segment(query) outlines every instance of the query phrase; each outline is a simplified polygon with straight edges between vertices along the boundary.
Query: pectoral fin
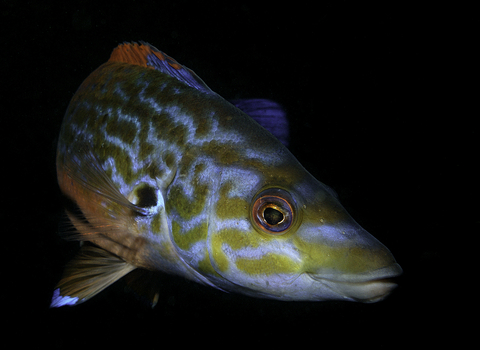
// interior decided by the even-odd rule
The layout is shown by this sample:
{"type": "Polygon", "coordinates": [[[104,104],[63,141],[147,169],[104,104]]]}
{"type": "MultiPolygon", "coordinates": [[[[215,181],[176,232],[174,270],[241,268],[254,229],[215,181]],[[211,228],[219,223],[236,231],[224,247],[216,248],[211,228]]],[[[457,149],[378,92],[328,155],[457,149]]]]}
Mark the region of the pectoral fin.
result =
{"type": "Polygon", "coordinates": [[[55,289],[52,299],[50,307],[58,307],[68,305],[75,305],[84,302],[100,292],[136,268],[135,266],[130,264],[116,256],[96,246],[84,245],[77,256],[67,264],[63,277],[55,289]]]}

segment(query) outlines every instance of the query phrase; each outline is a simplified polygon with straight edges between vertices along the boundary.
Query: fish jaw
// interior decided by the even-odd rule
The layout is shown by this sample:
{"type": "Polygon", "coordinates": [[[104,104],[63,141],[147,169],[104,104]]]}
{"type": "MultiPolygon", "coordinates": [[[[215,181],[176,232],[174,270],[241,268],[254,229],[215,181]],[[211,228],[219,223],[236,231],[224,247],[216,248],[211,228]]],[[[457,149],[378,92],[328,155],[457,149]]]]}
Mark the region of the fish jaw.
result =
{"type": "Polygon", "coordinates": [[[395,263],[390,266],[363,274],[357,275],[348,275],[324,276],[317,274],[307,274],[309,278],[318,283],[322,286],[324,290],[329,290],[333,299],[342,299],[350,301],[358,301],[366,303],[371,303],[381,301],[391,293],[397,286],[393,279],[401,274],[402,270],[399,264],[395,263]]]}
{"type": "Polygon", "coordinates": [[[372,303],[378,302],[384,299],[395,289],[397,285],[394,281],[394,278],[401,274],[402,270],[399,265],[395,263],[393,265],[365,275],[325,275],[303,272],[291,275],[287,275],[265,276],[262,280],[236,281],[237,283],[226,283],[226,279],[214,281],[225,290],[233,291],[254,297],[286,301],[319,301],[338,300],[355,302],[372,303]]]}
{"type": "Polygon", "coordinates": [[[225,290],[235,290],[241,293],[257,297],[287,301],[317,301],[338,300],[367,303],[373,303],[378,302],[386,298],[397,286],[395,278],[402,274],[402,269],[398,263],[395,262],[390,265],[379,269],[358,274],[354,273],[349,274],[338,271],[331,270],[327,272],[320,272],[314,273],[305,271],[294,274],[280,274],[273,276],[266,276],[261,280],[251,281],[240,283],[233,288],[224,285],[225,290]]]}
{"type": "MultiPolygon", "coordinates": [[[[239,260],[231,259],[232,269],[224,270],[215,264],[212,256],[212,264],[221,279],[216,279],[212,282],[225,290],[234,291],[256,297],[288,301],[314,301],[337,300],[352,301],[370,303],[381,301],[395,289],[396,285],[393,279],[401,274],[402,270],[386,247],[360,227],[360,234],[364,236],[368,235],[369,242],[361,247],[355,246],[355,243],[332,246],[324,242],[320,243],[302,243],[297,239],[287,239],[278,245],[278,250],[283,252],[284,256],[278,255],[275,259],[273,254],[267,253],[263,256],[263,261],[277,267],[277,271],[269,272],[265,270],[247,271],[239,264],[239,260]]],[[[322,234],[317,234],[321,241],[322,234]]]]}
{"type": "Polygon", "coordinates": [[[303,277],[312,280],[305,288],[306,292],[311,294],[311,300],[315,300],[318,290],[322,291],[322,300],[335,299],[370,303],[382,300],[396,288],[395,278],[402,274],[402,269],[388,249],[365,230],[354,222],[347,225],[341,225],[336,235],[342,237],[348,234],[344,233],[349,231],[350,238],[338,238],[332,242],[329,238],[333,235],[330,227],[325,235],[325,228],[318,228],[316,241],[310,241],[307,245],[305,242],[299,243],[302,239],[297,239],[296,246],[300,249],[304,258],[303,277]]]}

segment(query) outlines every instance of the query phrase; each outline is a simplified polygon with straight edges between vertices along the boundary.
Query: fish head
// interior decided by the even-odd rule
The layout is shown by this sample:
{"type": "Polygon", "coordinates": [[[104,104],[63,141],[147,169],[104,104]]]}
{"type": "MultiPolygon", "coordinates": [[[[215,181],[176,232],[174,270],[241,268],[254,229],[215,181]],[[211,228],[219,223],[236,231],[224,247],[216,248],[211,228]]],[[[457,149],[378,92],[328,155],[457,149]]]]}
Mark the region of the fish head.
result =
{"type": "MultiPolygon", "coordinates": [[[[239,210],[244,219],[213,229],[209,239],[209,257],[215,272],[228,282],[220,286],[225,289],[236,290],[248,295],[284,300],[303,300],[307,301],[336,300],[375,302],[383,299],[397,286],[391,279],[401,274],[402,270],[386,247],[354,221],[339,201],[334,191],[316,179],[299,165],[294,180],[288,176],[264,177],[274,179],[262,181],[241,205],[230,205],[226,202],[222,203],[223,215],[239,216],[239,210]]],[[[283,171],[277,168],[277,175],[283,171]]]]}

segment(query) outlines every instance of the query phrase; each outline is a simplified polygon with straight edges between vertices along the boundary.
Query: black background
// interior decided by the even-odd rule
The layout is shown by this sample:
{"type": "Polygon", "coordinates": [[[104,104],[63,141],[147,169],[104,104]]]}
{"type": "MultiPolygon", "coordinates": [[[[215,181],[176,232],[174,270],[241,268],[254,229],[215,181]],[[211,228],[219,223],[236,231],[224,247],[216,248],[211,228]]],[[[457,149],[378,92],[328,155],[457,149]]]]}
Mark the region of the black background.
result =
{"type": "Polygon", "coordinates": [[[83,1],[2,1],[2,134],[4,174],[4,263],[2,271],[2,306],[15,312],[3,314],[9,327],[1,331],[21,343],[31,341],[54,348],[74,345],[131,347],[197,345],[232,346],[244,342],[253,346],[289,341],[300,346],[342,346],[351,341],[368,346],[389,346],[412,341],[428,344],[444,337],[443,326],[456,322],[447,313],[460,302],[450,287],[461,284],[455,266],[458,240],[464,247],[478,230],[475,205],[467,200],[475,197],[470,164],[478,163],[477,128],[462,114],[452,96],[461,86],[452,83],[458,67],[453,58],[459,49],[450,9],[410,3],[364,5],[360,2],[287,3],[275,5],[143,1],[121,2],[83,1]],[[83,305],[49,310],[52,291],[61,274],[63,265],[74,253],[76,245],[63,242],[58,236],[58,222],[62,213],[55,171],[56,139],[67,104],[84,78],[108,58],[113,48],[123,41],[147,41],[195,71],[212,89],[227,99],[256,97],[273,99],[285,106],[291,125],[291,151],[313,175],[336,190],[344,206],[361,225],[389,247],[404,270],[397,290],[383,302],[368,305],[345,302],[276,302],[223,293],[166,275],[157,308],[149,309],[119,282],[83,305]]]}

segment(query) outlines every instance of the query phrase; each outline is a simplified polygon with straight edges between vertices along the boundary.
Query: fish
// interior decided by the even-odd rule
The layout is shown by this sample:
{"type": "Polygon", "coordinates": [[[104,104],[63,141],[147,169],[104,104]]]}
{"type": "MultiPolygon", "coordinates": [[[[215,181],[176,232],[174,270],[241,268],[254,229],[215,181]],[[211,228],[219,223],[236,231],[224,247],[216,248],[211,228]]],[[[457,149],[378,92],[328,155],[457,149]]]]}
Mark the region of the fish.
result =
{"type": "Polygon", "coordinates": [[[58,285],[54,288],[51,307],[76,305],[88,300],[122,278],[146,297],[152,306],[158,302],[159,294],[150,278],[141,278],[149,273],[175,275],[224,291],[255,297],[287,301],[311,301],[340,300],[370,303],[384,300],[397,285],[394,279],[403,272],[391,252],[352,218],[341,204],[335,191],[312,176],[288,150],[288,119],[282,105],[267,99],[226,100],[213,91],[190,69],[146,42],[124,42],[114,49],[109,59],[86,78],[72,98],[65,114],[58,139],[56,165],[58,183],[65,200],[66,224],[61,233],[66,240],[80,241],[79,252],[66,266],[58,285]]]}

